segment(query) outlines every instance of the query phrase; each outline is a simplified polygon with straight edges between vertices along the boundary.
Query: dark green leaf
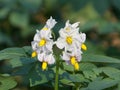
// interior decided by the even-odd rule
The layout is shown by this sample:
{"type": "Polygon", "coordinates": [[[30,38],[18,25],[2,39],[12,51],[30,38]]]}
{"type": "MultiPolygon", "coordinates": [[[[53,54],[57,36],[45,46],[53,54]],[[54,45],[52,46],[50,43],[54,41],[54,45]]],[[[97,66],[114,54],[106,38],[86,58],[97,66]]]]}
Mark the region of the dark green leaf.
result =
{"type": "Polygon", "coordinates": [[[117,84],[120,80],[117,80],[116,78],[116,80],[108,78],[106,78],[102,80],[94,80],[93,82],[89,83],[88,87],[85,89],[83,90],[101,90],[105,89],[109,87],[111,87],[117,84]]]}
{"type": "Polygon", "coordinates": [[[108,63],[116,63],[120,64],[120,60],[118,59],[106,56],[100,55],[87,54],[83,54],[83,61],[86,62],[95,62],[108,63]]]}
{"type": "Polygon", "coordinates": [[[26,54],[22,48],[9,48],[5,49],[1,51],[0,52],[0,60],[9,59],[23,56],[26,56],[26,54]]]}
{"type": "Polygon", "coordinates": [[[53,80],[54,76],[54,74],[52,70],[43,71],[39,65],[39,63],[36,68],[33,70],[31,70],[30,74],[29,72],[30,77],[29,75],[30,85],[31,87],[37,85],[41,84],[46,83],[50,80],[53,80]]]}
{"type": "Polygon", "coordinates": [[[85,79],[82,74],[70,74],[66,72],[64,73],[62,74],[64,75],[62,75],[64,79],[71,80],[69,81],[76,82],[87,82],[89,81],[85,79]]]}
{"type": "Polygon", "coordinates": [[[84,71],[85,70],[92,70],[93,68],[97,68],[94,64],[90,63],[80,63],[80,70],[84,71]]]}
{"type": "Polygon", "coordinates": [[[9,90],[13,88],[17,85],[16,81],[11,77],[7,76],[4,76],[0,75],[0,90],[9,90]]]}

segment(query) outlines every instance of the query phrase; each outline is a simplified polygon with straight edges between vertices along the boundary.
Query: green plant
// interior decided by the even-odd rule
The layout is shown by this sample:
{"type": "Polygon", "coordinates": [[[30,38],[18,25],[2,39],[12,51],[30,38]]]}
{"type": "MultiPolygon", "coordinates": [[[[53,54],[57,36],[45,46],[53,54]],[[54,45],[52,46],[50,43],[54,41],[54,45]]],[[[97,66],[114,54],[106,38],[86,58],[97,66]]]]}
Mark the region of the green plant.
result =
{"type": "MultiPolygon", "coordinates": [[[[48,52],[54,54],[56,62],[56,64],[46,66],[48,65],[44,64],[44,59],[43,61],[35,57],[37,55],[36,52],[36,50],[40,48],[38,48],[36,49],[36,46],[31,48],[31,46],[26,46],[19,48],[21,47],[7,48],[5,49],[0,51],[0,60],[9,60],[9,62],[11,65],[13,69],[13,71],[11,75],[24,75],[24,77],[29,79],[31,87],[42,84],[47,84],[50,86],[54,87],[55,84],[55,90],[58,90],[58,87],[72,87],[73,89],[80,90],[78,89],[85,90],[100,90],[104,89],[109,88],[119,89],[120,75],[120,70],[114,67],[111,67],[106,64],[120,64],[120,60],[118,59],[105,56],[99,52],[95,54],[94,52],[95,52],[97,48],[94,50],[91,51],[94,53],[89,52],[89,47],[91,47],[90,43],[86,43],[88,48],[88,53],[87,51],[81,56],[83,57],[81,62],[79,64],[78,62],[80,61],[74,61],[79,65],[76,67],[73,61],[73,65],[71,60],[71,62],[70,62],[72,65],[66,65],[66,61],[62,60],[63,58],[60,57],[62,50],[61,50],[55,46],[54,45],[53,52],[48,52]],[[33,58],[31,58],[31,53],[33,58]]],[[[41,46],[45,44],[47,42],[42,39],[41,38],[42,41],[37,43],[41,46]]],[[[84,44],[83,46],[84,40],[82,38],[82,48],[86,50],[86,46],[84,44]]],[[[66,40],[70,45],[72,41],[71,38],[66,38],[69,40],[66,40]]],[[[45,26],[43,29],[45,31],[50,28],[45,26]]],[[[78,24],[79,23],[75,23],[77,24],[74,24],[77,28],[78,24]]],[[[58,47],[60,47],[59,44],[61,43],[58,43],[58,47]]],[[[48,64],[49,64],[48,61],[45,61],[48,64]]],[[[12,86],[9,88],[13,88],[12,86]]],[[[68,27],[67,30],[69,31],[68,27]]],[[[36,32],[39,33],[39,31],[36,32]]],[[[66,31],[66,26],[65,29],[66,31]]],[[[47,49],[42,49],[45,50],[47,49]]]]}

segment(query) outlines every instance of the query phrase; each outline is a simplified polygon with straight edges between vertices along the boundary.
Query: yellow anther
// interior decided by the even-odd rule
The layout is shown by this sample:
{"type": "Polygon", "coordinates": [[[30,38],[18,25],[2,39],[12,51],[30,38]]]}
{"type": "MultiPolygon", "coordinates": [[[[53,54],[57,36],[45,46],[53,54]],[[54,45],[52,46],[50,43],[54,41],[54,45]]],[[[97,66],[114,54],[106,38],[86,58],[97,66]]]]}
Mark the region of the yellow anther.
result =
{"type": "Polygon", "coordinates": [[[76,70],[79,70],[79,65],[77,61],[74,66],[75,71],[76,70]]]}
{"type": "Polygon", "coordinates": [[[71,36],[67,36],[69,37],[66,37],[66,41],[68,44],[72,44],[73,40],[71,36]]]}
{"type": "Polygon", "coordinates": [[[49,30],[47,29],[49,28],[45,27],[41,30],[49,30]]]}
{"type": "Polygon", "coordinates": [[[83,50],[87,50],[87,46],[84,44],[83,43],[81,47],[83,50]]]}
{"type": "Polygon", "coordinates": [[[37,52],[36,51],[32,52],[31,58],[32,57],[36,57],[37,56],[37,52]]]}
{"type": "Polygon", "coordinates": [[[73,55],[70,59],[71,64],[74,65],[75,65],[76,61],[76,59],[73,55]]]}
{"type": "Polygon", "coordinates": [[[41,39],[39,43],[39,46],[44,46],[46,44],[46,40],[45,39],[41,39]]]}
{"type": "Polygon", "coordinates": [[[46,70],[47,68],[47,62],[43,62],[42,65],[42,70],[46,70]]]}

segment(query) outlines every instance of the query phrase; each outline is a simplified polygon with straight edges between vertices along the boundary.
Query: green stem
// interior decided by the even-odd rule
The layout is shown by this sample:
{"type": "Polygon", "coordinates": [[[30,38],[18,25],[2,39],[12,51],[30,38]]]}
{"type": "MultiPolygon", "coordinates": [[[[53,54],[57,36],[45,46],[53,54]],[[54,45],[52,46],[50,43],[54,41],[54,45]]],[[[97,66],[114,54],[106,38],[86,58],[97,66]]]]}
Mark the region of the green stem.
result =
{"type": "Polygon", "coordinates": [[[56,70],[55,83],[55,90],[58,90],[58,84],[59,72],[59,60],[60,59],[56,60],[56,70]]]}

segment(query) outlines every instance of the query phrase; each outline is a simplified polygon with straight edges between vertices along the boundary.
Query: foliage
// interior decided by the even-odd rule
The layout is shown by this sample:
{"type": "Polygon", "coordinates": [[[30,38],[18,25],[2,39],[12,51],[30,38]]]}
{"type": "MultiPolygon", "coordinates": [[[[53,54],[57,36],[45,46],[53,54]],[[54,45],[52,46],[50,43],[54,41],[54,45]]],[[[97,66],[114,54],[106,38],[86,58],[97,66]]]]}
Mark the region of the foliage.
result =
{"type": "Polygon", "coordinates": [[[14,80],[11,76],[21,75],[23,78],[27,79],[26,82],[29,83],[30,81],[30,86],[33,87],[40,85],[44,85],[49,87],[53,87],[56,67],[54,65],[50,67],[47,71],[41,71],[41,65],[36,58],[31,58],[32,51],[30,46],[19,47],[18,46],[29,45],[34,33],[36,28],[41,28],[45,22],[48,17],[52,16],[56,18],[56,19],[61,21],[61,24],[57,24],[58,26],[54,29],[56,36],[60,27],[64,27],[62,23],[68,19],[73,22],[80,21],[80,31],[87,33],[88,40],[86,43],[89,49],[83,54],[82,61],[79,66],[80,66],[80,70],[78,72],[74,72],[74,68],[71,66],[64,63],[60,63],[59,77],[59,86],[65,88],[77,86],[82,90],[100,90],[105,89],[109,90],[120,89],[120,51],[117,51],[120,44],[118,46],[112,47],[112,40],[115,38],[109,38],[110,34],[115,32],[120,33],[120,0],[50,0],[23,0],[25,1],[19,0],[0,0],[0,49],[5,49],[0,51],[0,62],[7,61],[11,65],[12,71],[9,76],[4,76],[2,73],[0,76],[0,90],[12,89],[16,86],[16,82],[14,80]],[[92,31],[96,31],[97,38],[95,36],[94,39],[91,39],[90,34],[92,31]],[[108,46],[103,45],[103,41],[108,42],[108,46]],[[13,48],[5,48],[9,46],[17,46],[17,47],[13,48]]]}
{"type": "MultiPolygon", "coordinates": [[[[80,64],[80,71],[74,71],[74,69],[71,65],[67,65],[64,63],[60,65],[60,74],[59,72],[60,78],[60,83],[63,87],[64,85],[71,86],[78,86],[84,90],[97,90],[95,89],[99,90],[104,89],[118,85],[120,81],[120,70],[116,68],[112,67],[109,67],[105,65],[104,64],[104,67],[99,66],[106,63],[115,63],[120,64],[120,60],[118,59],[107,57],[103,55],[100,55],[88,54],[83,56],[83,60],[80,64]],[[96,62],[100,62],[99,65],[94,63],[98,63],[96,62]]],[[[14,72],[10,75],[26,75],[27,78],[29,78],[30,84],[31,87],[37,85],[42,84],[49,83],[52,85],[53,82],[54,84],[55,66],[49,66],[52,68],[50,68],[46,71],[42,71],[41,66],[41,64],[35,59],[37,58],[30,58],[31,48],[30,46],[24,46],[26,47],[18,48],[10,48],[0,51],[0,60],[9,60],[10,63],[14,72]],[[17,71],[14,71],[15,68],[16,69],[17,67],[17,71]]]]}
{"type": "Polygon", "coordinates": [[[0,84],[0,90],[8,90],[14,88],[17,84],[17,82],[11,77],[7,74],[0,74],[0,82],[1,86],[0,84]]]}

